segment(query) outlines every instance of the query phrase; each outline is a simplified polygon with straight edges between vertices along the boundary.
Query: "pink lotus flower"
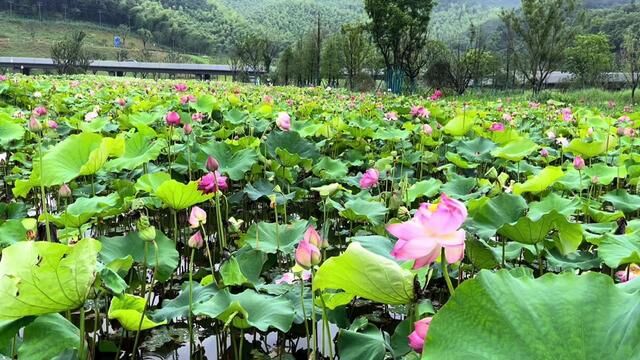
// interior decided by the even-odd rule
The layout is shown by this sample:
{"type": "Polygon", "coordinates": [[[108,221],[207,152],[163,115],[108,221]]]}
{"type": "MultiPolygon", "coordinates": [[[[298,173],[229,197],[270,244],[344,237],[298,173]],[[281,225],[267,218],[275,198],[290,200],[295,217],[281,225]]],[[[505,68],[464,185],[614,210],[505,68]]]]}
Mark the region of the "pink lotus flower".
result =
{"type": "Polygon", "coordinates": [[[88,113],[84,116],[84,120],[87,122],[90,122],[97,118],[99,115],[97,112],[93,111],[88,113]]]}
{"type": "Polygon", "coordinates": [[[200,227],[200,225],[205,224],[207,219],[207,215],[206,211],[201,208],[197,206],[193,206],[195,207],[192,207],[188,221],[190,225],[190,227],[195,229],[196,228],[200,227]]]}
{"type": "Polygon", "coordinates": [[[8,77],[4,75],[0,75],[0,83],[1,81],[5,81],[9,78],[8,77]]]}
{"type": "Polygon", "coordinates": [[[494,122],[490,127],[490,129],[489,130],[493,132],[502,132],[506,129],[505,128],[504,124],[496,122],[494,122]]]}
{"type": "Polygon", "coordinates": [[[379,178],[379,174],[378,170],[371,168],[370,167],[363,175],[359,182],[360,187],[363,189],[368,189],[377,186],[379,178]]]}
{"type": "Polygon", "coordinates": [[[201,122],[204,116],[202,113],[201,113],[198,112],[191,115],[191,119],[196,122],[201,122]]]}
{"type": "Polygon", "coordinates": [[[433,132],[433,128],[428,124],[423,124],[422,129],[423,133],[428,136],[431,136],[433,132]]]}
{"type": "Polygon", "coordinates": [[[503,117],[503,120],[507,122],[511,122],[513,119],[512,115],[509,113],[504,113],[502,119],[503,117]]]}
{"type": "Polygon", "coordinates": [[[40,122],[35,117],[31,117],[27,124],[28,129],[32,132],[36,133],[41,131],[42,130],[42,126],[40,122]]]}
{"type": "Polygon", "coordinates": [[[569,140],[564,137],[558,137],[556,140],[556,142],[557,144],[562,146],[563,147],[567,147],[569,144],[569,140]]]}
{"type": "Polygon", "coordinates": [[[575,156],[574,160],[573,161],[573,165],[576,170],[581,170],[585,168],[585,163],[584,159],[580,156],[575,156]]]}
{"type": "Polygon", "coordinates": [[[177,83],[179,84],[175,84],[174,87],[175,91],[180,92],[184,92],[188,90],[188,86],[186,84],[182,83],[177,83]]]}
{"type": "Polygon", "coordinates": [[[72,195],[72,191],[71,190],[67,184],[62,184],[59,189],[58,193],[60,197],[65,198],[69,197],[72,195]]]}
{"type": "Polygon", "coordinates": [[[276,119],[276,125],[283,131],[290,131],[291,125],[291,119],[289,114],[285,112],[279,112],[276,119]]]}
{"type": "Polygon", "coordinates": [[[217,171],[211,172],[204,176],[199,180],[198,189],[207,194],[219,191],[224,191],[228,189],[227,178],[226,176],[223,176],[217,171]]]}
{"type": "Polygon", "coordinates": [[[48,110],[43,106],[38,106],[33,110],[33,114],[36,116],[40,117],[45,116],[48,112],[48,110]]]}
{"type": "Polygon", "coordinates": [[[549,153],[547,149],[546,148],[542,148],[540,151],[540,155],[545,158],[549,156],[549,153]]]}
{"type": "Polygon", "coordinates": [[[308,269],[315,265],[318,265],[321,261],[321,254],[319,249],[308,241],[303,240],[298,244],[295,254],[296,263],[303,268],[308,269]]]}
{"type": "Polygon", "coordinates": [[[213,172],[219,169],[219,165],[218,160],[211,156],[208,156],[205,166],[210,172],[213,172]]]}
{"type": "Polygon", "coordinates": [[[624,123],[629,122],[631,121],[630,117],[626,115],[623,115],[619,117],[618,120],[619,123],[624,123]]]}
{"type": "Polygon", "coordinates": [[[627,269],[626,269],[616,272],[616,276],[622,283],[630,281],[640,277],[640,266],[636,264],[630,264],[627,269]]]}
{"type": "Polygon", "coordinates": [[[418,321],[414,325],[414,330],[408,337],[409,346],[415,351],[421,353],[423,349],[425,341],[432,318],[433,317],[428,317],[418,321]]]}
{"type": "Polygon", "coordinates": [[[626,136],[630,137],[634,137],[636,133],[634,129],[632,128],[626,128],[623,130],[623,134],[626,136]]]}
{"type": "Polygon", "coordinates": [[[181,122],[180,115],[176,112],[172,111],[167,113],[165,117],[165,121],[168,126],[176,126],[180,124],[181,122]]]}
{"type": "Polygon", "coordinates": [[[200,249],[204,245],[204,241],[200,231],[198,231],[189,238],[187,243],[190,248],[195,249],[200,249]]]}
{"type": "Polygon", "coordinates": [[[57,122],[53,120],[49,120],[47,123],[47,125],[50,129],[54,129],[54,130],[58,128],[58,126],[57,122]]]}
{"type": "MultiPolygon", "coordinates": [[[[279,279],[275,280],[275,284],[288,284],[290,285],[294,283],[297,279],[294,273],[292,272],[287,272],[282,275],[279,279]]],[[[311,272],[308,270],[303,270],[301,274],[300,275],[303,281],[308,281],[311,277],[311,272]]]]}
{"type": "Polygon", "coordinates": [[[430,113],[427,109],[422,106],[412,106],[412,107],[410,111],[410,115],[416,118],[429,118],[430,114],[430,113]]]}
{"type": "Polygon", "coordinates": [[[272,104],[273,102],[273,97],[269,95],[264,95],[263,98],[263,102],[267,104],[272,104]]]}
{"type": "Polygon", "coordinates": [[[294,105],[294,101],[292,99],[288,99],[287,98],[286,103],[288,106],[292,106],[294,105]]]}
{"type": "Polygon", "coordinates": [[[185,124],[183,127],[184,134],[186,135],[190,135],[192,133],[193,129],[191,125],[189,124],[185,124]]]}
{"type": "Polygon", "coordinates": [[[124,107],[128,104],[127,103],[125,99],[124,98],[120,98],[116,100],[116,102],[119,106],[124,107]]]}
{"type": "Polygon", "coordinates": [[[572,110],[569,108],[563,108],[561,111],[563,121],[568,122],[570,122],[574,120],[572,110]]]}
{"type": "Polygon", "coordinates": [[[624,105],[623,111],[626,113],[628,113],[632,111],[632,107],[630,105],[626,105],[625,107],[624,105]]]}
{"type": "Polygon", "coordinates": [[[324,241],[317,231],[314,226],[309,226],[304,234],[303,241],[306,241],[320,249],[329,247],[328,241],[325,238],[324,241]]]}
{"type": "Polygon", "coordinates": [[[384,118],[385,116],[385,120],[390,121],[396,121],[398,120],[398,116],[396,112],[386,112],[384,118]]]}
{"type": "Polygon", "coordinates": [[[432,95],[430,96],[430,100],[435,101],[439,100],[443,96],[443,92],[439,89],[436,89],[432,95]]]}
{"type": "Polygon", "coordinates": [[[540,103],[536,102],[529,102],[529,107],[532,109],[538,109],[540,107],[540,103]]]}
{"type": "Polygon", "coordinates": [[[180,103],[183,105],[185,105],[189,103],[195,103],[196,101],[196,97],[193,95],[185,95],[180,98],[180,103]]]}
{"type": "Polygon", "coordinates": [[[465,231],[460,228],[467,217],[467,211],[464,204],[447,196],[443,193],[438,204],[422,203],[413,218],[406,222],[388,225],[387,231],[398,238],[391,255],[400,260],[415,260],[414,270],[433,263],[439,257],[443,248],[445,253],[446,261],[450,264],[460,261],[464,257],[465,239],[465,231]]]}

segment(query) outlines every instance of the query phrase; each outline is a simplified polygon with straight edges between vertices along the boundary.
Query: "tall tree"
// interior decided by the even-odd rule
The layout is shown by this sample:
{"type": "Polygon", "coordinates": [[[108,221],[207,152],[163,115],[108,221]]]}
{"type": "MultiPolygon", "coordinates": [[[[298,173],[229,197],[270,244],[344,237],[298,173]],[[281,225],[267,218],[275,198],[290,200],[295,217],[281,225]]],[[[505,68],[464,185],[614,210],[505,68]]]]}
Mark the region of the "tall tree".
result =
{"type": "Polygon", "coordinates": [[[521,0],[521,9],[504,10],[500,16],[506,26],[510,27],[518,38],[520,43],[515,60],[521,72],[536,93],[540,91],[549,75],[560,67],[564,58],[564,52],[574,38],[576,30],[575,21],[581,18],[577,15],[577,0],[521,0]]]}
{"type": "Polygon", "coordinates": [[[625,73],[632,88],[631,100],[633,104],[635,101],[635,94],[640,82],[640,25],[629,27],[624,37],[622,45],[622,57],[625,68],[625,73]]]}
{"type": "Polygon", "coordinates": [[[354,90],[354,80],[361,73],[365,63],[369,57],[371,52],[371,48],[363,26],[358,24],[348,24],[343,26],[341,31],[342,37],[342,43],[343,61],[346,72],[349,89],[354,90]]]}
{"type": "Polygon", "coordinates": [[[608,35],[602,34],[589,34],[576,36],[575,44],[566,50],[567,62],[567,69],[573,73],[582,86],[593,86],[605,79],[604,73],[610,70],[613,64],[612,46],[611,46],[608,35]]]}
{"type": "Polygon", "coordinates": [[[433,0],[365,0],[365,9],[371,20],[368,27],[374,41],[384,60],[386,71],[387,86],[397,93],[401,90],[403,73],[408,62],[416,58],[415,54],[421,52],[427,40],[426,35],[433,4],[433,0]]]}

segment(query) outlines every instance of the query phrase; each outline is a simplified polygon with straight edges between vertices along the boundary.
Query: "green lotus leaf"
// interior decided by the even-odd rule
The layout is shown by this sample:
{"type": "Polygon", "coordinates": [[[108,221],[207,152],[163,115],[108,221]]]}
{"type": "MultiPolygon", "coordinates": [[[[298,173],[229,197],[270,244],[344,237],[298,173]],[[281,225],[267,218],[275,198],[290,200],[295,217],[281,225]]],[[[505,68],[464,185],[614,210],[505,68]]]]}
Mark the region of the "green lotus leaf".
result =
{"type": "Polygon", "coordinates": [[[631,213],[636,211],[640,209],[640,196],[636,195],[629,194],[626,190],[622,189],[617,189],[619,190],[614,190],[602,196],[601,195],[601,200],[611,202],[615,208],[624,212],[625,213],[631,213]]]}
{"type": "Polygon", "coordinates": [[[308,226],[308,222],[304,220],[300,220],[289,224],[281,224],[261,222],[252,225],[242,239],[243,244],[267,254],[273,254],[279,251],[286,253],[293,251],[294,247],[302,238],[308,226]]]}
{"type": "Polygon", "coordinates": [[[552,211],[555,211],[563,215],[568,216],[573,215],[580,205],[580,201],[578,198],[568,199],[562,197],[555,192],[551,192],[538,202],[533,202],[529,204],[529,211],[527,214],[528,217],[535,221],[544,215],[552,211]]]}
{"type": "Polygon", "coordinates": [[[77,351],[80,343],[80,331],[76,326],[59,314],[56,313],[39,316],[24,328],[23,341],[18,348],[18,357],[21,359],[55,359],[66,350],[73,349],[77,351]]]}
{"type": "Polygon", "coordinates": [[[381,128],[373,134],[373,139],[379,140],[390,141],[400,141],[408,138],[410,134],[408,131],[395,128],[381,128]]]}
{"type": "Polygon", "coordinates": [[[327,289],[341,290],[354,295],[377,302],[392,305],[407,304],[414,300],[414,291],[413,287],[414,275],[411,271],[404,269],[394,261],[369,251],[357,242],[352,242],[343,254],[327,259],[318,270],[313,281],[314,288],[322,290],[327,289]]]}
{"type": "Polygon", "coordinates": [[[113,297],[108,310],[108,318],[117,320],[125,329],[130,331],[145,330],[166,324],[166,321],[158,322],[152,321],[146,314],[142,315],[145,310],[145,300],[144,298],[129,294],[124,294],[116,297],[113,297]]]}
{"type": "Polygon", "coordinates": [[[162,184],[167,181],[171,180],[171,176],[167,173],[161,172],[146,174],[142,176],[136,181],[135,188],[138,191],[143,191],[151,194],[162,184]]]}
{"type": "Polygon", "coordinates": [[[375,235],[369,235],[367,236],[354,236],[347,239],[351,242],[357,242],[363,247],[367,250],[373,253],[391,260],[396,261],[391,255],[391,252],[395,244],[388,238],[383,236],[375,235]]]}
{"type": "Polygon", "coordinates": [[[482,238],[487,239],[493,237],[499,228],[505,224],[515,222],[523,215],[527,208],[527,202],[520,196],[506,193],[502,193],[496,197],[492,198],[485,197],[478,200],[474,208],[469,207],[469,212],[471,219],[470,226],[476,234],[482,238]]]}
{"type": "Polygon", "coordinates": [[[258,158],[256,151],[250,148],[243,149],[235,152],[230,146],[222,142],[215,142],[200,147],[204,155],[199,157],[201,170],[206,170],[205,166],[207,156],[212,156],[219,162],[219,171],[224,174],[227,174],[231,180],[240,180],[244,178],[245,173],[249,171],[256,162],[258,158]]]}
{"type": "Polygon", "coordinates": [[[478,113],[473,112],[469,112],[465,114],[458,114],[452,119],[443,127],[443,131],[447,134],[454,136],[460,136],[464,135],[470,131],[473,127],[475,123],[475,119],[478,113]]]}
{"type": "Polygon", "coordinates": [[[67,206],[66,210],[60,216],[50,216],[51,220],[59,226],[64,227],[79,228],[93,217],[97,215],[104,214],[115,208],[119,205],[120,199],[118,193],[113,193],[107,196],[98,196],[90,198],[79,198],[73,203],[67,206]]]}
{"type": "Polygon", "coordinates": [[[554,210],[542,216],[535,221],[528,217],[522,217],[515,223],[503,225],[498,232],[499,234],[517,242],[531,245],[540,243],[547,239],[548,235],[551,230],[558,230],[558,241],[556,244],[561,252],[565,254],[576,251],[583,238],[581,224],[570,223],[564,215],[560,214],[554,210]]]}
{"type": "Polygon", "coordinates": [[[11,245],[20,241],[26,240],[26,234],[28,229],[26,229],[21,220],[15,219],[11,219],[4,222],[0,223],[0,249],[11,245]]]}
{"type": "Polygon", "coordinates": [[[612,268],[616,268],[621,265],[635,263],[640,263],[640,231],[636,231],[631,234],[617,235],[606,234],[600,243],[598,249],[598,255],[604,262],[608,266],[612,268]]]}
{"type": "Polygon", "coordinates": [[[492,158],[490,154],[492,150],[496,148],[496,144],[490,140],[485,138],[478,137],[472,140],[462,141],[458,142],[455,146],[456,151],[467,159],[469,160],[476,161],[480,160],[485,161],[490,161],[492,158]]]}
{"type": "Polygon", "coordinates": [[[338,336],[337,344],[340,354],[340,359],[349,360],[359,360],[363,359],[372,360],[381,360],[385,358],[386,349],[385,348],[385,340],[381,331],[372,324],[365,324],[359,329],[340,329],[338,336]]]}
{"type": "Polygon", "coordinates": [[[82,306],[95,279],[96,271],[97,254],[101,247],[100,242],[92,239],[84,239],[73,245],[69,246],[57,243],[25,241],[14,244],[3,250],[0,265],[0,320],[8,320],[33,315],[40,315],[76,309],[82,306]]]}
{"type": "Polygon", "coordinates": [[[454,295],[434,317],[430,325],[422,356],[423,359],[467,359],[490,360],[533,359],[631,359],[637,357],[640,340],[640,329],[637,325],[637,316],[640,312],[640,296],[638,288],[632,293],[614,285],[610,277],[599,273],[584,273],[580,276],[570,271],[558,275],[548,274],[534,280],[531,275],[515,274],[502,270],[496,273],[482,270],[476,278],[463,282],[456,290],[454,295]]]}
{"type": "Polygon", "coordinates": [[[484,241],[475,239],[471,238],[473,239],[468,239],[465,243],[465,252],[467,257],[476,268],[481,269],[493,269],[499,265],[498,258],[494,252],[491,249],[484,241]]]}
{"type": "MultiPolygon", "coordinates": [[[[131,256],[136,263],[141,264],[145,258],[145,243],[147,243],[147,249],[146,264],[148,268],[154,268],[156,255],[154,246],[140,237],[139,233],[135,232],[130,232],[126,236],[108,237],[101,238],[102,246],[100,253],[100,258],[103,263],[109,264],[118,259],[122,259],[131,256]]],[[[158,246],[158,265],[157,278],[160,282],[168,280],[175,269],[177,268],[179,260],[179,255],[174,241],[168,238],[157,228],[155,240],[158,246]]]]}
{"type": "Polygon", "coordinates": [[[272,158],[276,158],[276,149],[283,149],[292,154],[296,154],[303,158],[315,160],[320,156],[316,146],[312,143],[302,138],[297,132],[291,131],[288,132],[277,131],[270,133],[266,140],[267,150],[269,154],[272,158]]]}
{"type": "Polygon", "coordinates": [[[203,194],[198,188],[198,182],[194,181],[184,184],[172,179],[162,183],[160,186],[155,189],[153,194],[162,200],[165,205],[175,210],[183,210],[206,201],[212,198],[214,194],[203,194]]]}
{"type": "Polygon", "coordinates": [[[348,172],[348,168],[343,161],[339,160],[335,160],[328,157],[322,157],[313,167],[313,173],[323,179],[328,180],[342,180],[346,176],[348,172]]]}
{"type": "Polygon", "coordinates": [[[609,185],[617,178],[624,179],[627,175],[627,170],[625,166],[617,166],[619,167],[608,166],[603,163],[597,163],[593,165],[588,167],[584,170],[585,174],[591,178],[597,177],[600,184],[605,185],[609,185]]]}
{"type": "Polygon", "coordinates": [[[617,138],[611,134],[608,140],[606,139],[599,141],[589,141],[585,139],[580,138],[576,138],[571,141],[569,145],[565,149],[565,151],[574,153],[581,156],[586,159],[592,158],[605,153],[612,149],[616,147],[617,142],[617,138]]]}
{"type": "Polygon", "coordinates": [[[491,153],[494,157],[497,157],[511,161],[517,162],[520,161],[539,148],[537,144],[529,139],[523,138],[519,138],[521,139],[514,140],[498,148],[494,149],[491,153]]]}
{"type": "Polygon", "coordinates": [[[294,192],[287,194],[283,194],[280,192],[274,192],[276,186],[271,184],[261,178],[260,180],[253,184],[250,183],[246,185],[244,191],[250,199],[254,201],[260,199],[270,200],[271,196],[275,195],[277,204],[281,205],[289,201],[294,199],[296,194],[294,192]]]}
{"type": "Polygon", "coordinates": [[[253,290],[248,289],[238,294],[232,294],[225,288],[207,301],[195,304],[193,311],[194,314],[200,316],[206,315],[212,318],[216,318],[237,328],[244,329],[254,327],[261,331],[266,331],[270,328],[274,328],[284,332],[289,331],[294,319],[294,312],[292,303],[283,296],[274,296],[257,293],[253,290]]]}
{"type": "Polygon", "coordinates": [[[0,145],[4,146],[8,145],[11,141],[18,140],[22,139],[24,135],[25,131],[25,127],[12,121],[10,116],[0,113],[0,145]]]}
{"type": "Polygon", "coordinates": [[[353,199],[344,204],[344,209],[339,212],[340,216],[341,216],[352,221],[369,222],[373,225],[379,225],[383,223],[386,214],[388,210],[382,203],[378,202],[359,199],[353,199]]]}
{"type": "Polygon", "coordinates": [[[534,193],[539,193],[545,190],[551,186],[557,181],[564,176],[564,172],[562,171],[561,167],[554,167],[550,166],[545,168],[538,174],[529,178],[523,183],[516,183],[513,188],[513,192],[517,195],[529,192],[534,193]]]}
{"type": "Polygon", "coordinates": [[[224,116],[224,120],[229,122],[230,124],[235,125],[243,125],[247,123],[248,121],[248,115],[245,113],[237,109],[231,109],[231,110],[225,113],[224,116]]]}
{"type": "Polygon", "coordinates": [[[219,105],[217,103],[215,99],[212,95],[202,95],[198,97],[196,103],[191,103],[191,107],[196,111],[205,114],[211,114],[214,109],[219,109],[219,105]]]}
{"type": "Polygon", "coordinates": [[[163,149],[167,147],[167,142],[163,139],[154,139],[137,132],[125,141],[124,153],[118,158],[108,161],[105,165],[105,169],[109,171],[132,170],[144,164],[157,159],[163,149]]]}
{"type": "Polygon", "coordinates": [[[479,166],[479,164],[475,163],[470,163],[462,158],[462,156],[456,153],[451,152],[447,152],[444,157],[459,168],[464,169],[471,169],[475,168],[479,166]]]}
{"type": "Polygon", "coordinates": [[[227,261],[222,264],[220,271],[225,285],[243,285],[247,283],[256,284],[260,281],[260,276],[264,265],[267,260],[267,255],[261,251],[245,246],[234,253],[232,257],[227,261]]]}
{"type": "MultiPolygon", "coordinates": [[[[189,311],[189,283],[185,282],[182,286],[182,289],[176,298],[169,300],[164,300],[161,307],[149,316],[156,322],[165,321],[171,321],[180,318],[187,318],[189,311]]],[[[193,305],[204,303],[216,295],[219,291],[215,284],[211,284],[206,286],[203,286],[193,281],[191,290],[192,302],[193,305]]]]}

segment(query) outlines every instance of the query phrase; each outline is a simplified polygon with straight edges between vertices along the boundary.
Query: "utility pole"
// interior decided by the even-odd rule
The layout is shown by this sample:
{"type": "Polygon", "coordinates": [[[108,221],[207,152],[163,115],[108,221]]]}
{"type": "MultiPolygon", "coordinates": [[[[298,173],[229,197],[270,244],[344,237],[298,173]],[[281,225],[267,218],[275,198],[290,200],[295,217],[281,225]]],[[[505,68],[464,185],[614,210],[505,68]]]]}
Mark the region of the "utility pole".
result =
{"type": "Polygon", "coordinates": [[[39,21],[42,22],[42,11],[41,13],[42,2],[40,1],[37,3],[39,16],[39,21]]]}
{"type": "Polygon", "coordinates": [[[321,85],[320,65],[321,57],[321,31],[320,14],[318,11],[317,20],[317,31],[316,46],[317,50],[316,55],[316,70],[315,68],[316,76],[316,84],[317,86],[321,85]]]}
{"type": "Polygon", "coordinates": [[[104,12],[100,9],[99,11],[98,9],[99,19],[99,24],[101,28],[102,26],[102,12],[104,12]]]}
{"type": "Polygon", "coordinates": [[[10,17],[14,16],[13,15],[13,10],[12,12],[13,5],[13,1],[11,0],[9,2],[8,0],[9,7],[9,9],[10,17]]]}
{"type": "Polygon", "coordinates": [[[65,3],[62,5],[64,12],[64,20],[66,23],[67,19],[67,10],[68,6],[67,3],[65,3]]]}

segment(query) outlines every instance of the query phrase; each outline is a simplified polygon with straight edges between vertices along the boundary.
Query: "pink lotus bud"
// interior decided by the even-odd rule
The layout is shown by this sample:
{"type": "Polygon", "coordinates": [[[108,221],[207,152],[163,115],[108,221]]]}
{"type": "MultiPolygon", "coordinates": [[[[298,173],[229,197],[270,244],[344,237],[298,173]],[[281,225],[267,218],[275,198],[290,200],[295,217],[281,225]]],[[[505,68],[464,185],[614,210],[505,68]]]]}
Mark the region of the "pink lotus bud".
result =
{"type": "Polygon", "coordinates": [[[199,225],[206,224],[207,216],[207,215],[206,211],[197,206],[193,206],[195,207],[192,207],[188,221],[190,225],[191,228],[197,228],[201,226],[199,225]]]}
{"type": "Polygon", "coordinates": [[[165,117],[166,124],[169,126],[176,126],[180,124],[181,122],[180,116],[177,112],[171,111],[172,112],[168,112],[165,117]]]}
{"type": "Polygon", "coordinates": [[[387,112],[385,115],[385,119],[389,121],[394,121],[398,120],[398,117],[396,112],[387,112]]]}
{"type": "Polygon", "coordinates": [[[428,124],[424,124],[422,127],[422,130],[425,135],[430,136],[431,136],[433,132],[433,128],[428,124]]]}
{"type": "Polygon", "coordinates": [[[625,128],[623,127],[618,127],[616,133],[617,131],[617,135],[622,136],[624,136],[625,128]]]}
{"type": "Polygon", "coordinates": [[[549,156],[549,153],[547,149],[546,148],[542,148],[540,151],[540,155],[545,158],[549,156]]]}
{"type": "Polygon", "coordinates": [[[28,123],[28,129],[31,131],[35,133],[39,132],[42,130],[42,126],[40,122],[34,117],[31,117],[28,123]]]}
{"type": "Polygon", "coordinates": [[[33,114],[39,117],[45,116],[48,112],[48,110],[43,106],[38,106],[33,110],[33,114]]]}
{"type": "Polygon", "coordinates": [[[329,246],[328,241],[322,239],[322,238],[315,228],[311,225],[306,231],[304,235],[303,241],[306,241],[320,249],[326,248],[329,246]]]}
{"type": "Polygon", "coordinates": [[[72,192],[68,185],[66,184],[64,184],[60,186],[59,191],[58,193],[61,198],[66,198],[71,196],[72,192]]]}
{"type": "Polygon", "coordinates": [[[494,122],[490,127],[490,129],[489,130],[493,132],[502,132],[506,129],[505,128],[504,124],[496,122],[494,122]]]}
{"type": "Polygon", "coordinates": [[[591,183],[594,184],[599,184],[600,182],[600,178],[597,176],[593,176],[591,179],[591,183]]]}
{"type": "Polygon", "coordinates": [[[53,120],[49,120],[47,123],[47,125],[50,129],[54,129],[54,130],[58,128],[58,126],[57,122],[53,120]]]}
{"type": "Polygon", "coordinates": [[[427,318],[417,321],[414,326],[414,330],[408,337],[409,346],[416,352],[421,353],[424,347],[424,342],[425,342],[432,317],[427,317],[427,318]]]}
{"type": "Polygon", "coordinates": [[[219,169],[219,165],[218,160],[211,156],[208,156],[208,157],[205,165],[208,171],[214,172],[219,169]]]}
{"type": "Polygon", "coordinates": [[[192,133],[193,129],[191,125],[189,124],[185,124],[183,127],[184,134],[186,135],[190,135],[192,133]]]}
{"type": "Polygon", "coordinates": [[[124,98],[121,98],[117,99],[117,104],[122,107],[125,107],[127,104],[126,100],[124,98]]]}
{"type": "Polygon", "coordinates": [[[196,233],[191,236],[188,240],[188,246],[193,249],[200,249],[204,245],[204,241],[200,232],[201,231],[197,231],[196,233]]]}
{"type": "Polygon", "coordinates": [[[513,118],[511,114],[510,113],[507,113],[503,114],[503,120],[509,122],[513,120],[513,118]]]}
{"type": "Polygon", "coordinates": [[[573,165],[576,170],[581,170],[585,168],[585,162],[583,158],[579,156],[576,156],[573,161],[573,165]]]}
{"type": "Polygon", "coordinates": [[[315,265],[318,265],[321,261],[321,254],[318,248],[308,242],[303,240],[299,243],[295,253],[295,258],[298,265],[306,269],[308,269],[315,265]]]}
{"type": "Polygon", "coordinates": [[[279,112],[276,121],[276,125],[283,131],[289,131],[291,127],[291,121],[290,116],[288,113],[284,112],[279,112]]]}
{"type": "Polygon", "coordinates": [[[197,113],[192,114],[191,119],[196,122],[201,122],[204,116],[202,113],[197,112],[197,113]]]}

